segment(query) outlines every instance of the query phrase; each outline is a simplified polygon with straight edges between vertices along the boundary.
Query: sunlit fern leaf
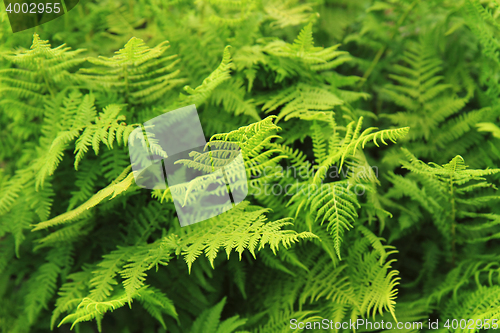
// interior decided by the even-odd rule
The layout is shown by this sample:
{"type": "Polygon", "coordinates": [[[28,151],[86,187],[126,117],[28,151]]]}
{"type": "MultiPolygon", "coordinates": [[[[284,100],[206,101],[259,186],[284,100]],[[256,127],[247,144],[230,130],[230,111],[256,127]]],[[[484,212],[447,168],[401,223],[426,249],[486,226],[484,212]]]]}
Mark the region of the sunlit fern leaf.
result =
{"type": "Polygon", "coordinates": [[[329,167],[339,162],[339,169],[341,169],[345,159],[352,155],[355,155],[358,148],[364,148],[367,143],[371,141],[378,147],[379,145],[377,140],[380,140],[383,144],[387,145],[386,138],[394,143],[405,136],[409,132],[409,127],[372,132],[377,128],[372,127],[361,132],[363,117],[360,117],[355,127],[355,121],[348,124],[344,140],[340,141],[335,139],[336,144],[331,146],[328,157],[318,166],[318,170],[314,176],[313,183],[319,185],[324,178],[329,167]]]}
{"type": "Polygon", "coordinates": [[[48,303],[56,290],[58,277],[62,272],[65,266],[69,263],[72,253],[71,246],[67,245],[51,249],[47,256],[47,260],[37,269],[36,274],[32,275],[28,283],[30,283],[32,287],[25,298],[25,306],[24,311],[30,324],[33,324],[36,320],[40,312],[48,303]]]}
{"type": "MultiPolygon", "coordinates": [[[[296,204],[296,217],[304,209],[314,216],[316,221],[321,220],[320,225],[328,221],[327,228],[333,238],[336,255],[340,258],[340,245],[345,231],[351,229],[358,216],[357,210],[360,206],[357,199],[357,188],[350,179],[323,184],[329,168],[338,163],[341,171],[345,159],[356,154],[358,147],[363,149],[367,142],[372,141],[378,146],[377,139],[386,144],[385,138],[390,140],[394,143],[408,132],[408,128],[380,131],[372,133],[376,128],[369,128],[361,133],[362,121],[362,116],[355,125],[354,121],[348,124],[344,140],[334,140],[328,152],[325,156],[320,162],[312,179],[305,182],[293,184],[290,191],[295,193],[290,199],[288,205],[296,204]]],[[[317,144],[313,139],[313,144],[317,144]]],[[[331,136],[335,138],[332,132],[331,136]]]]}
{"type": "Polygon", "coordinates": [[[380,258],[383,254],[376,250],[366,255],[367,248],[371,242],[366,238],[362,238],[357,240],[353,247],[349,251],[349,255],[346,260],[352,287],[359,301],[356,305],[360,313],[365,313],[374,317],[378,313],[382,314],[384,310],[390,312],[393,318],[397,320],[395,316],[395,301],[398,291],[396,288],[399,283],[398,271],[390,268],[392,264],[397,259],[385,260],[384,263],[380,263],[380,258]]]}
{"type": "Polygon", "coordinates": [[[292,202],[300,200],[304,203],[304,207],[313,212],[316,221],[320,220],[320,224],[327,222],[327,228],[334,241],[336,254],[340,259],[340,245],[345,231],[351,229],[358,215],[356,210],[360,207],[353,189],[349,188],[347,180],[343,180],[318,186],[311,184],[301,188],[289,201],[292,202]]]}
{"type": "Polygon", "coordinates": [[[51,319],[51,329],[53,329],[57,321],[62,314],[74,311],[80,303],[87,291],[87,284],[89,279],[91,278],[89,269],[84,271],[72,274],[67,276],[67,280],[60,288],[58,293],[59,297],[56,302],[54,311],[53,311],[51,319]]]}
{"type": "Polygon", "coordinates": [[[27,201],[31,203],[25,206],[33,210],[37,217],[42,221],[48,219],[52,211],[54,200],[56,194],[52,183],[52,179],[45,185],[43,189],[36,190],[36,183],[35,179],[31,179],[25,186],[24,194],[27,201]]]}
{"type": "Polygon", "coordinates": [[[206,79],[204,79],[201,85],[194,89],[189,86],[185,86],[184,89],[189,95],[180,94],[180,100],[186,105],[194,104],[198,106],[204,103],[210,96],[213,90],[222,83],[230,78],[230,72],[234,66],[231,59],[230,46],[226,46],[223,53],[223,57],[221,62],[217,69],[212,72],[206,79]]]}
{"type": "MultiPolygon", "coordinates": [[[[89,297],[96,301],[102,301],[109,297],[118,283],[116,278],[124,265],[134,254],[137,249],[136,245],[127,247],[120,247],[110,253],[103,256],[103,260],[97,264],[97,269],[92,272],[93,277],[90,281],[90,290],[89,297]]],[[[126,295],[128,300],[130,300],[130,295],[126,295]]]]}
{"type": "Polygon", "coordinates": [[[46,152],[35,164],[35,168],[37,171],[36,184],[37,188],[43,185],[46,177],[52,175],[64,156],[64,152],[72,141],[79,136],[80,132],[85,125],[84,121],[89,119],[95,115],[94,99],[93,95],[86,95],[82,98],[78,92],[71,92],[69,96],[63,100],[63,106],[47,117],[43,129],[45,135],[41,140],[44,144],[46,152]]]}
{"type": "Polygon", "coordinates": [[[64,151],[68,148],[68,144],[76,138],[78,137],[79,132],[78,128],[73,130],[59,132],[57,137],[53,141],[44,157],[38,161],[37,169],[39,170],[37,176],[37,188],[44,185],[44,182],[47,176],[51,176],[54,172],[62,160],[64,155],[64,151]]]}
{"type": "Polygon", "coordinates": [[[142,39],[133,37],[111,58],[104,57],[92,58],[86,59],[92,63],[104,67],[82,68],[80,71],[84,77],[103,89],[113,89],[126,95],[127,101],[133,104],[145,104],[154,102],[164,97],[166,93],[184,82],[184,79],[177,78],[180,71],[175,69],[176,66],[180,60],[173,60],[178,56],[174,55],[166,56],[164,54],[169,47],[167,41],[161,43],[153,48],[149,48],[142,39]]]}
{"type": "Polygon", "coordinates": [[[292,45],[279,40],[270,43],[263,49],[267,52],[275,56],[279,57],[295,59],[310,67],[313,70],[319,71],[332,69],[352,59],[345,55],[349,54],[344,51],[339,51],[335,50],[341,45],[337,45],[327,48],[319,47],[315,47],[312,32],[312,22],[303,28],[292,45]]]}
{"type": "Polygon", "coordinates": [[[291,225],[290,218],[266,223],[267,219],[264,214],[267,210],[246,211],[249,202],[243,202],[225,213],[207,220],[206,222],[183,228],[178,233],[171,235],[164,239],[166,246],[174,248],[177,255],[182,253],[190,271],[194,261],[204,252],[212,265],[220,249],[224,249],[228,257],[234,249],[241,256],[246,249],[255,257],[256,253],[268,244],[273,252],[278,251],[280,243],[287,248],[301,239],[315,238],[314,234],[307,232],[298,233],[294,231],[282,229],[287,225],[291,225]]]}
{"type": "Polygon", "coordinates": [[[476,126],[480,132],[490,132],[496,138],[500,138],[500,128],[496,125],[492,123],[477,123],[476,126]]]}
{"type": "MultiPolygon", "coordinates": [[[[4,92],[14,96],[27,105],[38,109],[44,105],[34,105],[26,100],[27,96],[34,102],[43,103],[45,99],[44,95],[48,93],[53,94],[55,88],[62,88],[61,84],[74,83],[80,81],[76,76],[68,71],[82,63],[85,59],[75,57],[84,50],[82,49],[71,51],[64,44],[52,49],[48,41],[40,39],[39,35],[35,33],[33,36],[33,41],[29,50],[19,50],[13,54],[5,53],[1,57],[18,65],[18,68],[10,68],[0,70],[0,82],[4,81],[4,85],[0,86],[0,93],[4,92]]],[[[3,102],[5,103],[11,98],[9,98],[3,102]]]]}
{"type": "Polygon", "coordinates": [[[294,26],[299,25],[305,23],[309,19],[312,14],[312,4],[308,3],[298,5],[294,0],[290,1],[270,1],[266,2],[264,9],[267,14],[274,22],[271,23],[271,26],[277,26],[281,28],[289,26],[294,26]]]}
{"type": "MultiPolygon", "coordinates": [[[[98,330],[102,333],[102,328],[100,323],[104,314],[111,312],[127,304],[127,297],[124,291],[120,291],[104,301],[97,301],[90,297],[83,298],[73,312],[62,319],[58,326],[68,323],[72,323],[71,328],[79,323],[96,319],[98,324],[98,330]]],[[[139,300],[147,311],[155,318],[159,321],[162,326],[166,327],[162,315],[167,314],[177,319],[177,314],[170,299],[169,299],[157,289],[144,286],[133,294],[133,298],[139,300]]],[[[53,318],[55,321],[57,318],[53,318]]]]}
{"type": "MultiPolygon", "coordinates": [[[[89,297],[84,298],[79,304],[75,312],[66,316],[58,325],[58,327],[66,323],[72,323],[71,329],[78,323],[88,321],[95,319],[99,322],[101,321],[103,315],[122,307],[127,303],[127,297],[123,291],[121,291],[109,299],[102,301],[97,301],[89,297]]],[[[148,287],[144,287],[133,296],[137,299],[142,294],[150,294],[154,292],[153,290],[149,290],[148,287]]],[[[98,323],[98,329],[100,333],[103,330],[98,323]]],[[[148,301],[143,296],[142,301],[148,301]]]]}
{"type": "Polygon", "coordinates": [[[135,128],[135,126],[127,125],[123,122],[125,120],[125,116],[119,114],[122,108],[118,105],[109,105],[95,118],[93,123],[85,124],[81,135],[76,142],[75,147],[75,169],[77,169],[79,163],[90,146],[92,147],[96,155],[99,153],[101,142],[105,144],[108,149],[112,149],[116,138],[117,142],[125,145],[128,141],[128,137],[135,128]]]}
{"type": "Polygon", "coordinates": [[[97,205],[102,201],[111,195],[111,199],[124,192],[131,186],[134,178],[133,173],[129,173],[129,168],[127,168],[116,180],[107,187],[101,190],[80,206],[70,211],[57,216],[49,220],[37,224],[32,230],[34,231],[44,229],[53,226],[70,222],[80,218],[85,214],[88,213],[88,210],[97,205]]]}
{"type": "Polygon", "coordinates": [[[333,111],[334,107],[338,105],[342,105],[343,101],[324,87],[316,87],[302,83],[296,85],[284,90],[273,96],[263,105],[262,110],[269,113],[275,110],[280,109],[277,120],[284,119],[285,121],[295,117],[301,118],[313,115],[316,112],[333,111]]]}
{"type": "Polygon", "coordinates": [[[161,242],[157,242],[148,246],[137,247],[134,254],[127,259],[127,263],[123,265],[123,269],[119,272],[123,280],[123,284],[129,303],[130,303],[135,292],[144,286],[144,282],[146,278],[146,271],[159,264],[166,265],[170,259],[169,249],[163,248],[161,242]]]}
{"type": "Polygon", "coordinates": [[[227,133],[222,133],[213,135],[210,140],[213,144],[222,144],[225,142],[236,143],[241,150],[244,160],[247,175],[259,175],[263,173],[266,167],[274,167],[278,161],[286,157],[281,149],[272,145],[272,140],[279,138],[275,133],[281,129],[272,121],[276,118],[272,116],[260,121],[227,133]]]}

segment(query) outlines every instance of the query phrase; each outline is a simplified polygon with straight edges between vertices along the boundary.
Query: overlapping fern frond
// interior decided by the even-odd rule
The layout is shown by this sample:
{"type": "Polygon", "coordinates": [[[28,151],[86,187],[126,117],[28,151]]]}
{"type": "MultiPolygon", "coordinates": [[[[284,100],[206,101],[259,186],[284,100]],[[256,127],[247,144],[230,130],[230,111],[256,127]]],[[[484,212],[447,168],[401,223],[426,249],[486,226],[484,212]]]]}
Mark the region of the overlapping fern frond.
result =
{"type": "Polygon", "coordinates": [[[122,49],[118,50],[114,56],[110,58],[104,57],[86,59],[96,65],[102,67],[82,68],[80,71],[86,79],[90,80],[97,86],[107,90],[112,89],[117,92],[125,95],[127,102],[133,104],[149,104],[164,98],[167,92],[186,81],[178,77],[180,70],[175,68],[181,59],[176,59],[178,55],[165,55],[166,50],[169,49],[168,42],[163,42],[153,48],[147,47],[142,39],[132,37],[122,49]]]}
{"type": "Polygon", "coordinates": [[[280,244],[287,247],[301,239],[308,238],[315,238],[314,234],[308,232],[298,233],[292,230],[282,230],[284,226],[291,225],[291,220],[287,219],[265,223],[266,218],[263,214],[268,210],[263,209],[241,213],[248,207],[248,203],[243,203],[225,213],[209,220],[205,223],[182,229],[180,235],[172,235],[164,240],[167,246],[174,248],[176,254],[182,254],[189,268],[202,252],[206,255],[212,265],[220,248],[224,248],[227,256],[234,250],[241,256],[246,248],[254,257],[256,252],[268,245],[274,253],[279,249],[280,244]]]}
{"type": "MultiPolygon", "coordinates": [[[[333,238],[336,255],[340,256],[340,245],[345,230],[349,230],[358,217],[357,210],[360,206],[357,197],[365,192],[365,187],[357,188],[356,178],[359,172],[350,180],[335,181],[329,182],[338,175],[338,171],[334,176],[330,177],[329,169],[334,166],[340,171],[346,160],[354,156],[358,148],[363,148],[367,142],[372,141],[378,146],[377,139],[387,145],[384,138],[394,142],[408,134],[408,128],[372,132],[377,128],[369,128],[361,132],[363,118],[361,117],[354,128],[355,122],[349,123],[344,140],[340,140],[337,132],[331,132],[326,135],[319,131],[318,124],[312,125],[316,128],[313,138],[315,156],[319,158],[319,162],[312,178],[302,182],[298,182],[292,186],[290,192],[296,192],[290,199],[289,205],[293,203],[297,217],[302,209],[307,209],[316,221],[321,220],[321,225],[328,220],[327,229],[333,238]],[[330,142],[329,148],[324,142],[330,142]]],[[[330,126],[326,126],[329,130],[336,126],[333,122],[330,126]]]]}
{"type": "Polygon", "coordinates": [[[495,193],[496,187],[484,177],[499,173],[500,169],[488,169],[480,170],[468,169],[463,158],[459,156],[454,157],[449,163],[442,165],[431,163],[427,164],[419,160],[407,150],[403,150],[409,161],[403,161],[402,166],[412,172],[404,177],[393,174],[390,179],[394,187],[388,192],[387,197],[394,199],[406,196],[418,202],[421,207],[431,214],[433,222],[444,238],[448,240],[447,247],[450,255],[455,258],[458,244],[484,242],[500,237],[500,215],[490,212],[486,213],[481,211],[481,208],[500,199],[495,193]]]}
{"type": "Polygon", "coordinates": [[[463,110],[470,97],[459,98],[452,90],[452,85],[444,83],[444,78],[441,74],[443,65],[441,59],[437,56],[429,37],[423,39],[418,43],[409,45],[401,59],[401,64],[394,64],[392,72],[389,76],[395,83],[386,85],[381,92],[383,96],[404,109],[392,114],[383,114],[394,124],[400,126],[411,126],[412,130],[406,140],[409,141],[408,146],[417,157],[438,160],[443,162],[460,152],[471,148],[481,140],[481,135],[473,130],[474,126],[481,121],[494,118],[497,111],[488,108],[484,108],[467,112],[463,110]]]}

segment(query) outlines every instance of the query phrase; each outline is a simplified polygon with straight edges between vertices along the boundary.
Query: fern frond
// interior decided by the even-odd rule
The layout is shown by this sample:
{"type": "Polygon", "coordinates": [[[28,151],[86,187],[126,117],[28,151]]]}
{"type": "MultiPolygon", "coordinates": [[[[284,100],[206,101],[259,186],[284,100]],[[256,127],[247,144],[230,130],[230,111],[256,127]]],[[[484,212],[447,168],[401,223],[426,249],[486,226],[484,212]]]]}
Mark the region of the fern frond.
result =
{"type": "Polygon", "coordinates": [[[175,253],[182,253],[190,271],[194,261],[204,252],[213,267],[215,259],[221,247],[225,249],[228,258],[234,249],[239,255],[240,259],[245,248],[255,257],[256,251],[262,250],[268,243],[275,254],[281,244],[286,248],[302,239],[315,238],[314,234],[307,232],[298,233],[291,230],[282,230],[284,226],[291,225],[290,219],[286,219],[264,223],[267,219],[263,214],[268,210],[264,209],[253,211],[248,211],[243,214],[249,203],[241,203],[226,213],[216,216],[204,223],[200,223],[181,229],[181,234],[168,236],[164,241],[166,245],[175,249],[175,253]]]}
{"type": "Polygon", "coordinates": [[[385,142],[384,137],[395,143],[398,140],[404,137],[409,132],[409,127],[389,130],[384,130],[372,133],[376,128],[369,128],[360,133],[363,119],[362,116],[358,121],[355,129],[353,129],[355,121],[349,123],[344,140],[335,147],[334,146],[328,157],[319,165],[318,170],[314,176],[313,183],[319,186],[320,183],[324,178],[329,167],[338,162],[340,164],[339,169],[341,169],[345,159],[350,155],[354,155],[359,147],[363,148],[367,142],[372,141],[378,146],[377,139],[378,137],[383,144],[387,145],[387,142],[385,142]]]}
{"type": "Polygon", "coordinates": [[[334,107],[337,105],[342,105],[343,101],[323,87],[315,87],[302,83],[297,84],[297,85],[284,90],[274,96],[262,106],[262,110],[268,113],[280,108],[281,108],[278,116],[277,121],[284,118],[285,121],[295,117],[302,118],[312,117],[317,112],[333,111],[334,107]]]}
{"type": "Polygon", "coordinates": [[[52,314],[51,321],[51,329],[53,329],[55,325],[61,314],[75,310],[80,303],[87,291],[87,283],[91,276],[90,271],[86,270],[86,271],[71,274],[67,278],[68,281],[62,285],[58,292],[59,296],[56,302],[56,306],[52,314]]]}
{"type": "Polygon", "coordinates": [[[345,230],[351,229],[358,215],[356,210],[360,207],[357,201],[356,195],[352,189],[348,188],[348,182],[345,180],[337,182],[325,184],[318,186],[311,184],[307,187],[307,194],[305,189],[295,194],[290,200],[292,202],[304,197],[303,201],[315,216],[316,221],[321,220],[320,225],[328,221],[327,228],[333,238],[336,254],[341,259],[340,250],[340,246],[342,239],[345,230]]]}
{"type": "Polygon", "coordinates": [[[125,178],[125,175],[129,172],[128,167],[114,182],[107,187],[99,191],[88,200],[77,208],[46,221],[36,224],[32,230],[35,231],[48,228],[53,226],[70,222],[82,217],[88,210],[97,205],[102,201],[110,196],[111,196],[110,200],[127,190],[131,186],[134,179],[133,173],[129,173],[125,178]]]}
{"type": "Polygon", "coordinates": [[[123,266],[123,270],[120,271],[120,274],[123,279],[123,284],[129,303],[132,301],[132,297],[136,291],[143,287],[146,275],[145,271],[150,270],[153,266],[157,266],[159,262],[163,265],[167,264],[170,258],[170,253],[162,251],[161,245],[160,243],[157,249],[151,249],[150,247],[136,248],[135,253],[128,259],[128,263],[123,266]]]}
{"type": "Polygon", "coordinates": [[[200,315],[193,324],[190,330],[190,333],[201,333],[209,331],[219,333],[232,333],[237,328],[245,324],[247,320],[245,319],[240,319],[238,315],[227,319],[221,322],[220,319],[223,308],[226,302],[226,298],[223,298],[221,301],[211,308],[204,311],[200,315]]]}
{"type": "Polygon", "coordinates": [[[319,71],[332,69],[337,67],[343,63],[352,59],[345,55],[349,54],[344,51],[336,51],[340,44],[327,48],[319,47],[315,47],[312,34],[312,22],[303,28],[292,45],[279,40],[270,43],[263,49],[267,52],[275,56],[280,57],[296,59],[308,66],[313,70],[319,71]]]}
{"type": "MultiPolygon", "coordinates": [[[[81,322],[89,321],[94,319],[98,319],[100,320],[105,313],[110,312],[122,307],[126,304],[127,298],[122,291],[122,293],[115,295],[112,299],[104,301],[96,301],[91,298],[85,298],[81,301],[76,310],[73,314],[68,315],[62,319],[58,326],[59,327],[66,323],[72,323],[71,329],[77,324],[81,322]]],[[[102,331],[99,324],[98,328],[100,333],[102,331]]]]}
{"type": "Polygon", "coordinates": [[[222,83],[230,78],[230,72],[234,66],[231,59],[230,46],[226,46],[223,53],[223,57],[221,62],[219,66],[203,81],[201,85],[194,89],[189,86],[185,86],[184,89],[189,95],[180,94],[180,100],[186,105],[194,104],[198,106],[202,104],[209,98],[213,90],[222,83]]]}
{"type": "Polygon", "coordinates": [[[121,121],[125,121],[125,116],[119,114],[121,110],[121,107],[117,105],[109,105],[104,109],[94,121],[94,123],[88,124],[81,135],[76,142],[75,147],[75,169],[77,169],[79,163],[82,159],[84,154],[88,151],[88,147],[92,146],[96,156],[99,152],[101,142],[105,144],[108,149],[112,149],[116,134],[120,136],[115,138],[119,142],[125,143],[128,142],[128,137],[135,127],[134,125],[127,125],[121,121]]]}

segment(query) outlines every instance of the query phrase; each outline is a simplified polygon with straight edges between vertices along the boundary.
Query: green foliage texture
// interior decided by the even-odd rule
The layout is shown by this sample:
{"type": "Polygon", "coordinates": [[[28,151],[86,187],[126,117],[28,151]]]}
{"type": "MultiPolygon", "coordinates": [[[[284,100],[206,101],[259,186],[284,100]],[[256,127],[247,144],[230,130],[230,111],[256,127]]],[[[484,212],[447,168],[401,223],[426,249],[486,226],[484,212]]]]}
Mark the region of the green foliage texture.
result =
{"type": "MultiPolygon", "coordinates": [[[[500,196],[497,191],[500,175],[500,0],[82,0],[72,11],[55,20],[13,35],[4,6],[0,3],[0,332],[170,332],[174,333],[291,332],[290,320],[347,322],[359,319],[390,322],[397,332],[426,331],[428,320],[441,320],[438,332],[450,331],[442,325],[447,319],[500,320],[500,196]],[[179,189],[147,190],[135,185],[127,146],[133,130],[152,118],[193,103],[197,107],[207,140],[216,144],[238,143],[243,155],[249,188],[247,199],[225,213],[181,229],[171,194],[179,189]],[[396,322],[423,322],[423,328],[395,329],[396,322]]],[[[207,157],[191,155],[194,159],[181,161],[189,167],[202,168],[207,157]]],[[[455,331],[480,331],[458,327],[455,331]]],[[[351,332],[352,328],[327,330],[351,332]]]]}

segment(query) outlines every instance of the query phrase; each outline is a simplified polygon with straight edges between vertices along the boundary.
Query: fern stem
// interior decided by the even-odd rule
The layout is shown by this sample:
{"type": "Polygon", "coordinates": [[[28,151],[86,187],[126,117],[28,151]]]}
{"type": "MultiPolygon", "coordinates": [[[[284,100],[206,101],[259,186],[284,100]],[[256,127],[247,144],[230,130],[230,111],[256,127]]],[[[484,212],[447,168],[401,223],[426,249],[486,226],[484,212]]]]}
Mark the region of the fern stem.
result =
{"type": "Polygon", "coordinates": [[[451,232],[452,238],[451,242],[452,260],[452,266],[455,266],[456,246],[456,220],[455,222],[456,210],[454,192],[453,184],[453,180],[451,177],[450,181],[450,185],[451,205],[451,232]]]}

